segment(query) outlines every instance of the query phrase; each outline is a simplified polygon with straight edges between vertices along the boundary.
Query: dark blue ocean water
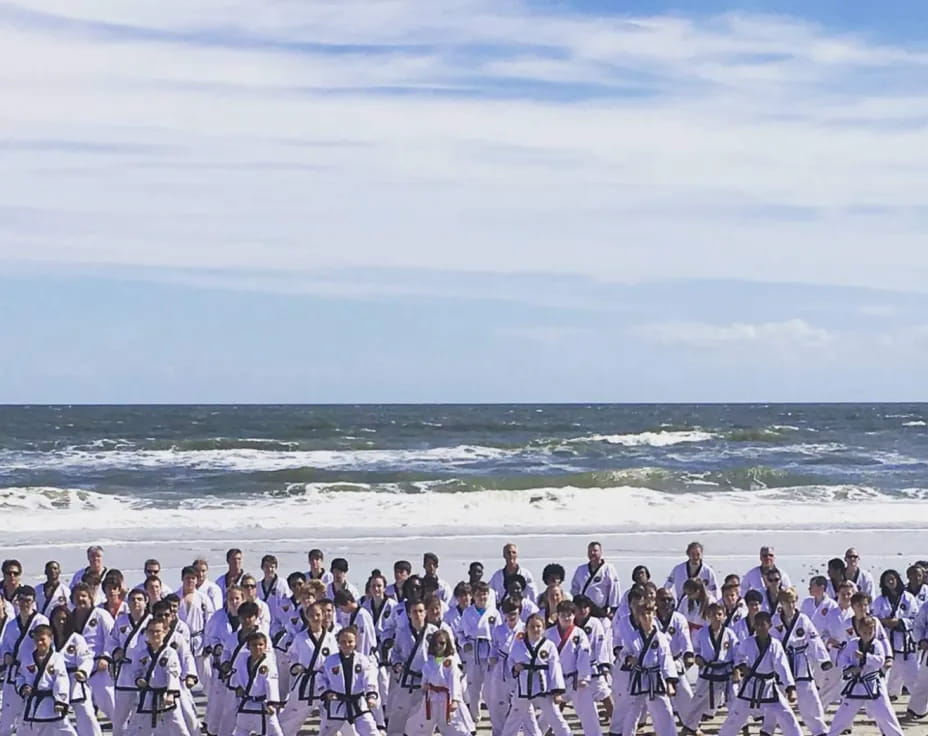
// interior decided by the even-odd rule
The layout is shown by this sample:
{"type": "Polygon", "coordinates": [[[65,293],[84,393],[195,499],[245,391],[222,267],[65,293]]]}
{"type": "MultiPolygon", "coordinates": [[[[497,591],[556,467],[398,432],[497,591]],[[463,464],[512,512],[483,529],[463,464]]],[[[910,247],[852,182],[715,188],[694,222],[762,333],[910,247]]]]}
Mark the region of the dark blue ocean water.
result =
{"type": "Polygon", "coordinates": [[[538,488],[646,488],[667,494],[720,493],[781,488],[807,498],[839,488],[860,488],[888,498],[928,498],[928,405],[866,405],[537,405],[389,406],[60,406],[0,407],[0,504],[23,507],[32,495],[53,506],[79,490],[131,499],[158,507],[173,507],[192,499],[248,499],[298,495],[310,488],[338,493],[365,490],[387,493],[469,493],[510,488],[530,494],[538,488]]]}

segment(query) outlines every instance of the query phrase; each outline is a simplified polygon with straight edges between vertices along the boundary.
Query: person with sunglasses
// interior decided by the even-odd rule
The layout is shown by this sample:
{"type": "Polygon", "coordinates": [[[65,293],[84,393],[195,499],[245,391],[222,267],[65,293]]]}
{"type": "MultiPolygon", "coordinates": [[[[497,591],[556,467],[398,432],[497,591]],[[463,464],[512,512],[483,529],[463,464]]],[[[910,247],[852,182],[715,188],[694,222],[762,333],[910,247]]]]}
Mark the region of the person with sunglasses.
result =
{"type": "Polygon", "coordinates": [[[867,593],[872,599],[876,592],[876,587],[873,575],[859,566],[860,556],[855,548],[850,548],[845,551],[844,560],[846,566],[845,575],[847,579],[855,583],[858,591],[867,593]]]}
{"type": "MultiPolygon", "coordinates": [[[[762,592],[765,588],[765,579],[768,573],[780,567],[776,564],[776,555],[774,547],[769,545],[764,545],[759,549],[760,564],[747,572],[741,579],[741,592],[742,596],[749,590],[757,590],[762,592]]],[[[782,590],[793,586],[788,575],[779,568],[779,573],[781,577],[782,590]]]]}

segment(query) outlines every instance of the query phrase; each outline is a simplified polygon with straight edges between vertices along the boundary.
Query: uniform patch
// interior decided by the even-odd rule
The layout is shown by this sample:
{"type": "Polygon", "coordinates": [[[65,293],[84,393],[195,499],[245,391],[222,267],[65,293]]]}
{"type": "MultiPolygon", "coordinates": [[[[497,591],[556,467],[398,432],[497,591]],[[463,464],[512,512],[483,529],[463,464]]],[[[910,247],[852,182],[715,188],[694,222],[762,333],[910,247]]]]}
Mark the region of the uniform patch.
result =
{"type": "Polygon", "coordinates": [[[674,626],[670,626],[667,630],[668,633],[672,635],[675,634],[676,630],[674,626]]]}
{"type": "Polygon", "coordinates": [[[390,616],[390,612],[391,611],[387,610],[383,612],[383,616],[384,618],[388,618],[390,616]]]}
{"type": "Polygon", "coordinates": [[[723,644],[723,648],[727,650],[728,649],[730,648],[730,643],[729,641],[725,641],[723,644]]]}
{"type": "Polygon", "coordinates": [[[54,666],[50,665],[49,665],[47,669],[48,674],[53,675],[55,675],[56,672],[54,666]]]}
{"type": "Polygon", "coordinates": [[[658,640],[657,642],[656,640],[652,642],[650,646],[651,649],[657,649],[659,645],[658,640]]]}
{"type": "Polygon", "coordinates": [[[288,612],[290,610],[290,606],[288,605],[285,605],[281,607],[284,612],[288,612]]]}
{"type": "Polygon", "coordinates": [[[35,673],[37,668],[36,669],[36,665],[32,664],[31,664],[27,666],[27,670],[31,673],[35,673]]]}
{"type": "Polygon", "coordinates": [[[148,663],[149,659],[147,656],[142,658],[141,657],[140,663],[144,665],[148,663]]]}
{"type": "Polygon", "coordinates": [[[443,667],[448,668],[452,667],[452,661],[450,658],[446,658],[443,662],[443,667]]]}
{"type": "Polygon", "coordinates": [[[126,633],[128,629],[128,626],[121,626],[120,628],[120,632],[122,633],[126,633]]]}
{"type": "Polygon", "coordinates": [[[268,673],[268,669],[266,665],[261,665],[258,671],[260,675],[267,675],[268,673]]]}
{"type": "Polygon", "coordinates": [[[782,632],[784,629],[785,628],[781,625],[779,625],[776,627],[777,631],[782,632]]]}
{"type": "Polygon", "coordinates": [[[332,669],[332,673],[336,675],[338,675],[340,672],[340,668],[341,667],[337,666],[333,668],[332,669]]]}
{"type": "Polygon", "coordinates": [[[594,582],[596,582],[597,583],[602,581],[602,575],[598,575],[594,577],[594,582]]]}
{"type": "Polygon", "coordinates": [[[159,664],[162,668],[166,666],[168,661],[167,657],[163,657],[159,660],[159,664]]]}
{"type": "Polygon", "coordinates": [[[586,626],[585,628],[584,626],[584,631],[589,635],[593,634],[592,633],[592,626],[586,626]]]}
{"type": "Polygon", "coordinates": [[[549,658],[549,654],[547,650],[542,650],[539,654],[540,658],[544,660],[549,658]]]}
{"type": "Polygon", "coordinates": [[[330,653],[330,651],[328,647],[323,647],[321,652],[323,656],[328,656],[330,653]]]}
{"type": "Polygon", "coordinates": [[[67,653],[70,654],[74,654],[76,651],[76,646],[72,644],[66,648],[67,653]]]}
{"type": "Polygon", "coordinates": [[[491,615],[488,620],[490,624],[495,624],[496,620],[496,616],[495,615],[491,615]]]}
{"type": "Polygon", "coordinates": [[[359,674],[362,672],[362,668],[361,664],[356,664],[354,669],[355,673],[359,674]]]}
{"type": "MultiPolygon", "coordinates": [[[[524,638],[524,632],[518,632],[516,635],[516,639],[519,640],[525,639],[524,638]]],[[[465,649],[467,646],[468,645],[465,645],[465,649]]]]}
{"type": "Polygon", "coordinates": [[[800,627],[800,628],[797,629],[796,634],[799,637],[803,637],[805,633],[804,629],[800,627]]]}
{"type": "Polygon", "coordinates": [[[88,623],[88,625],[92,627],[96,627],[97,625],[97,619],[95,618],[91,618],[88,623]]]}
{"type": "Polygon", "coordinates": [[[572,640],[574,644],[578,644],[580,643],[580,639],[579,635],[575,635],[572,639],[572,640]]]}
{"type": "Polygon", "coordinates": [[[907,610],[907,603],[904,601],[900,603],[900,607],[903,611],[907,610]]]}
{"type": "Polygon", "coordinates": [[[170,647],[173,649],[177,650],[178,648],[178,644],[175,640],[170,643],[170,647]]]}
{"type": "Polygon", "coordinates": [[[292,617],[289,619],[292,621],[290,622],[295,624],[299,622],[299,617],[292,617]]]}

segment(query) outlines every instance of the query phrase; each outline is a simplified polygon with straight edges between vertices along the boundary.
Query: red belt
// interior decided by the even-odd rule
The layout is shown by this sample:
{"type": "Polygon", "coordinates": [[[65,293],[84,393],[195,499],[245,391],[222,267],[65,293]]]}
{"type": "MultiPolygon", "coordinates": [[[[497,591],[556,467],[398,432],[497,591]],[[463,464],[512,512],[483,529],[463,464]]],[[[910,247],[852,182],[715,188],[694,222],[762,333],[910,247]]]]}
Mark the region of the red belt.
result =
{"type": "Polygon", "coordinates": [[[449,688],[442,686],[427,684],[425,685],[426,695],[425,703],[426,709],[426,716],[429,721],[432,717],[430,693],[438,693],[444,695],[446,702],[445,709],[446,723],[450,723],[451,719],[451,700],[449,688]]]}

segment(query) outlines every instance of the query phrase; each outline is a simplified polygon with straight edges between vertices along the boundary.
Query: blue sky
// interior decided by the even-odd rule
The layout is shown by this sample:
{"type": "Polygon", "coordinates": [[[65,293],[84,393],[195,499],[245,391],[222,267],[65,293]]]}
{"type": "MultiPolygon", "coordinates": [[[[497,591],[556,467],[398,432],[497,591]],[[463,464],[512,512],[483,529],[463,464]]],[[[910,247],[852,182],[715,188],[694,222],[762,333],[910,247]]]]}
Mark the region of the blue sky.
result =
{"type": "Polygon", "coordinates": [[[928,340],[928,9],[912,2],[550,2],[513,0],[252,2],[237,0],[135,4],[33,0],[28,5],[0,2],[0,155],[5,171],[0,187],[0,402],[247,401],[522,401],[925,400],[928,340]]]}

